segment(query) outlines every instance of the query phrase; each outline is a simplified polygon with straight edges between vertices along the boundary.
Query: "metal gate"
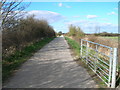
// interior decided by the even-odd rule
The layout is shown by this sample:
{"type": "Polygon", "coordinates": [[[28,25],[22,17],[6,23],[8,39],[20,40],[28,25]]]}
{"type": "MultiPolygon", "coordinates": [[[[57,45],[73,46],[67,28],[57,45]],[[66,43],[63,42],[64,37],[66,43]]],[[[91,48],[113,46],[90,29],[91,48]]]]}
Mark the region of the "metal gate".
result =
{"type": "Polygon", "coordinates": [[[114,48],[100,44],[92,42],[87,40],[81,39],[81,44],[80,55],[82,60],[92,69],[105,84],[109,87],[115,88],[116,80],[116,72],[117,68],[116,70],[117,64],[117,48],[114,48]]]}

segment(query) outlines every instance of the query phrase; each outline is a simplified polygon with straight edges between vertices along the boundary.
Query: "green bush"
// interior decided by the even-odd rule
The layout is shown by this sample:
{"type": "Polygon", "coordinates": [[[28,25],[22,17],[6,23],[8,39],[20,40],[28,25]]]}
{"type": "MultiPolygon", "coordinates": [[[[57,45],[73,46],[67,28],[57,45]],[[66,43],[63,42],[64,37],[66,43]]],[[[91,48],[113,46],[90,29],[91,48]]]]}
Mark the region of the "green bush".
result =
{"type": "Polygon", "coordinates": [[[81,28],[79,27],[75,27],[77,26],[70,25],[69,28],[69,32],[66,34],[69,36],[74,38],[72,39],[76,39],[74,40],[78,41],[85,36],[85,35],[81,28]]]}
{"type": "Polygon", "coordinates": [[[7,56],[8,56],[13,53],[17,50],[20,50],[26,46],[36,42],[45,38],[55,37],[55,32],[53,28],[51,28],[53,27],[49,25],[47,21],[43,20],[38,20],[33,17],[29,17],[25,19],[22,19],[19,21],[14,25],[11,26],[13,27],[7,28],[7,27],[3,30],[2,35],[2,44],[3,58],[7,56]]]}

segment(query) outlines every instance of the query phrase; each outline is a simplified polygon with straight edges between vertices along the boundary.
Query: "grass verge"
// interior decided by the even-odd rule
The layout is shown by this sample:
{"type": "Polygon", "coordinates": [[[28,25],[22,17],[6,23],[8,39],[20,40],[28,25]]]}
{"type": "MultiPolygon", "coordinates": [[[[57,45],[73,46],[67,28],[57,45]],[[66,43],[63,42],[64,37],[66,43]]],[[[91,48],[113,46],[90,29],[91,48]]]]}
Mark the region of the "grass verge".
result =
{"type": "Polygon", "coordinates": [[[7,80],[14,72],[14,71],[18,69],[19,66],[30,58],[34,53],[40,49],[45,45],[54,39],[55,38],[46,38],[42,40],[33,44],[26,47],[22,50],[20,51],[15,51],[17,52],[9,57],[5,58],[2,62],[2,80],[3,82],[7,80]]]}
{"type": "Polygon", "coordinates": [[[116,37],[110,37],[104,36],[103,38],[115,39],[118,40],[118,39],[117,35],[116,37]]]}
{"type": "Polygon", "coordinates": [[[74,49],[75,54],[78,56],[80,56],[80,44],[74,40],[71,39],[67,37],[65,37],[65,38],[72,49],[74,49]]]}
{"type": "MultiPolygon", "coordinates": [[[[82,61],[81,60],[83,59],[78,58],[75,60],[77,64],[83,67],[87,70],[89,74],[93,79],[96,83],[98,88],[106,88],[106,86],[103,81],[102,83],[102,79],[101,81],[96,74],[82,61]]],[[[80,44],[74,40],[71,39],[67,37],[65,37],[65,38],[70,46],[72,50],[73,55],[72,53],[73,56],[74,54],[74,58],[76,56],[80,56],[80,44]]]]}

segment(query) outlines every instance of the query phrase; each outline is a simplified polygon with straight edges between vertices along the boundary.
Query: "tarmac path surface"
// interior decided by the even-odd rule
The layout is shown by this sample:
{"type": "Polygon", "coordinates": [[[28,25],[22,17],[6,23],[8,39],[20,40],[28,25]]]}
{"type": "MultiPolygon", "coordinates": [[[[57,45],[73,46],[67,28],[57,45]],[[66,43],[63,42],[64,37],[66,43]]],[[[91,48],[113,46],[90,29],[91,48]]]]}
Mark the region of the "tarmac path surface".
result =
{"type": "Polygon", "coordinates": [[[7,88],[96,88],[96,84],[95,83],[85,69],[77,64],[76,63],[73,59],[71,55],[69,47],[64,37],[58,37],[46,45],[32,56],[31,58],[22,65],[14,75],[14,76],[10,78],[10,80],[2,87],[7,88]]]}

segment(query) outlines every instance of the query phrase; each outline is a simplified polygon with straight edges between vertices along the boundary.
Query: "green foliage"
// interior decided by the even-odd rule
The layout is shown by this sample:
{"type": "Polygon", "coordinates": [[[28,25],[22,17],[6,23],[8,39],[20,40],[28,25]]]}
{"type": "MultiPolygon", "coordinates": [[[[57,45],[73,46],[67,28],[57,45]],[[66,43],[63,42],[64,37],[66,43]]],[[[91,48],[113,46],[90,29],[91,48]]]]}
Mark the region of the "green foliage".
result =
{"type": "Polygon", "coordinates": [[[84,36],[84,32],[82,31],[80,27],[77,28],[76,36],[79,38],[79,37],[83,37],[84,36]]]}
{"type": "Polygon", "coordinates": [[[69,33],[68,31],[69,36],[75,36],[80,37],[84,36],[84,32],[82,31],[80,27],[75,27],[77,26],[70,25],[69,28],[69,33]]]}
{"type": "Polygon", "coordinates": [[[60,31],[56,34],[59,36],[61,36],[63,34],[62,31],[60,31]]]}
{"type": "Polygon", "coordinates": [[[69,28],[69,33],[68,31],[67,35],[72,37],[77,41],[78,41],[82,38],[84,37],[82,36],[85,36],[84,32],[82,31],[80,27],[75,27],[77,26],[70,25],[69,28]]]}
{"type": "Polygon", "coordinates": [[[80,47],[79,43],[74,40],[71,39],[67,37],[65,37],[65,38],[70,46],[72,47],[70,48],[73,48],[75,52],[79,57],[80,54],[80,47]]]}
{"type": "Polygon", "coordinates": [[[77,31],[75,26],[71,25],[69,27],[69,36],[76,36],[77,31]]]}
{"type": "Polygon", "coordinates": [[[29,57],[32,56],[33,53],[40,49],[46,44],[50,42],[50,41],[54,39],[55,38],[46,38],[38,42],[36,42],[31,45],[27,46],[20,51],[19,50],[14,53],[16,54],[13,54],[10,56],[3,59],[2,66],[2,70],[3,68],[2,72],[3,76],[2,77],[3,81],[7,79],[9,76],[10,78],[10,76],[13,72],[15,70],[23,63],[27,60],[28,60],[29,57]]]}
{"type": "Polygon", "coordinates": [[[118,40],[119,37],[115,36],[117,37],[110,37],[112,36],[106,37],[108,36],[103,36],[103,38],[114,39],[114,40],[118,40]]]}

